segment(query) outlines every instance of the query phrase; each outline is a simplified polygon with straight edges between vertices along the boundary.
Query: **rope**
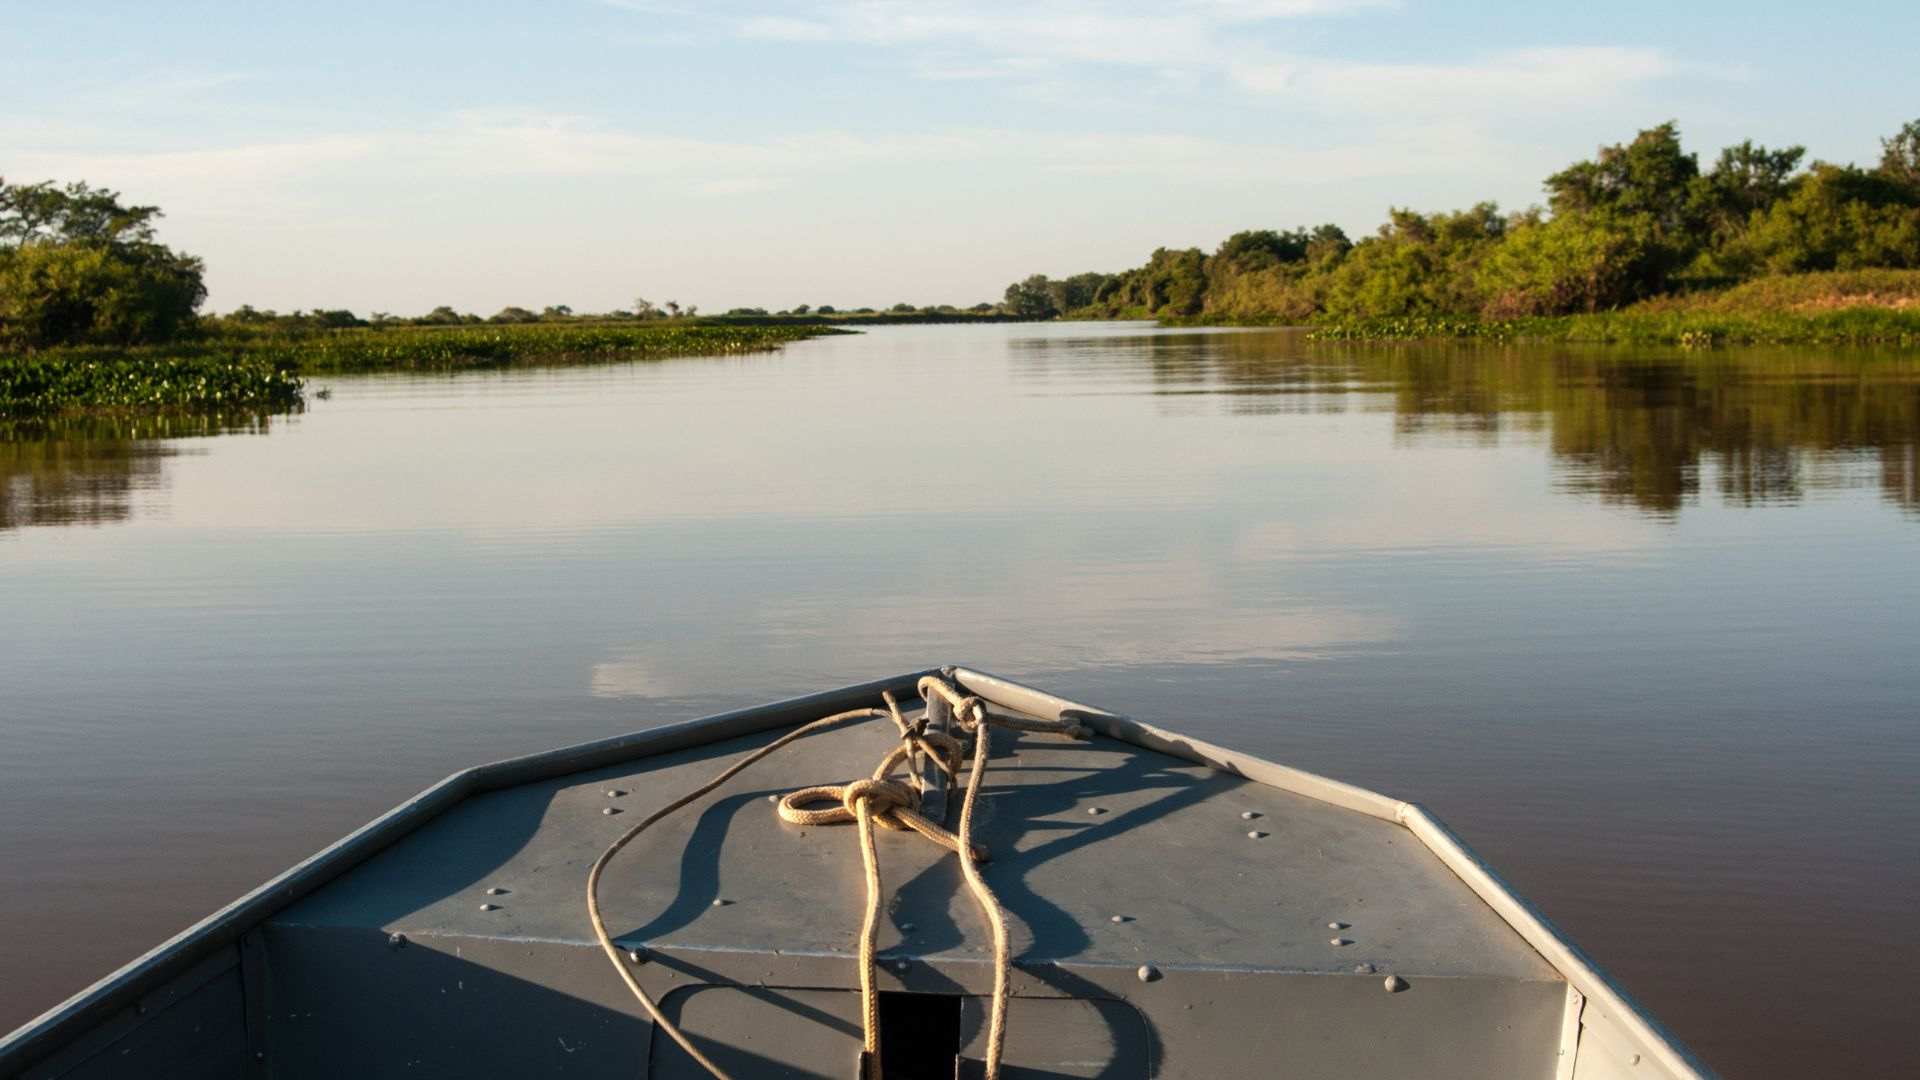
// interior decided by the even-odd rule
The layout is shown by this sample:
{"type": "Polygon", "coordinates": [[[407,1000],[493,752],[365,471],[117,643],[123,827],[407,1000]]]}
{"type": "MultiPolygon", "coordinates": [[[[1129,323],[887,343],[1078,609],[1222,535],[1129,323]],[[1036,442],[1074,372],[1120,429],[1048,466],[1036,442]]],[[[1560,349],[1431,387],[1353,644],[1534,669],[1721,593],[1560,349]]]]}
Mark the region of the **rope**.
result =
{"type": "Polygon", "coordinates": [[[714,790],[746,768],[798,739],[851,719],[865,719],[885,714],[874,708],[847,711],[823,718],[797,728],[724,770],[711,780],[652,814],[629,829],[605,849],[590,868],[587,883],[587,906],[590,922],[601,947],[623,981],[644,1007],[658,1028],[664,1031],[684,1050],[718,1080],[732,1080],[731,1076],[703,1053],[667,1018],[629,970],[612,942],[599,907],[597,894],[600,878],[613,857],[649,827],[690,803],[714,790]]]}
{"type": "MultiPolygon", "coordinates": [[[[996,898],[980,873],[972,853],[971,837],[976,801],[989,751],[990,738],[987,730],[981,729],[976,735],[972,769],[963,800],[958,837],[960,844],[959,860],[964,877],[979,907],[989,922],[993,938],[994,974],[986,1063],[986,1080],[997,1080],[1004,1045],[1010,961],[1010,952],[1004,914],[996,898]]],[[[984,705],[974,705],[975,727],[987,720],[984,705]]]]}
{"type": "Polygon", "coordinates": [[[963,798],[957,835],[920,814],[920,791],[889,776],[918,749],[945,773],[950,784],[961,768],[963,743],[942,731],[926,730],[925,719],[909,725],[891,693],[882,692],[887,711],[868,708],[839,713],[796,728],[630,828],[596,859],[587,878],[587,908],[597,939],[620,976],[659,1027],[718,1080],[733,1079],[701,1051],[661,1011],[621,959],[604,924],[596,896],[600,879],[609,861],[645,829],[715,789],[752,764],[803,737],[848,720],[890,717],[902,741],[882,759],[869,777],[841,785],[821,785],[794,790],[778,801],[778,815],[783,821],[802,826],[856,823],[866,886],[859,955],[863,1016],[863,1080],[881,1080],[880,1026],[875,957],[880,909],[884,892],[875,840],[875,826],[918,834],[956,854],[969,889],[992,932],[994,977],[985,1067],[985,1080],[998,1080],[1003,1053],[1011,960],[1004,912],[977,867],[989,853],[971,840],[976,801],[989,753],[988,725],[1086,738],[1089,731],[1072,720],[1041,720],[989,713],[981,698],[962,694],[943,679],[931,676],[921,679],[918,690],[925,701],[937,695],[949,705],[959,729],[974,736],[972,762],[963,798]],[[840,804],[823,810],[805,807],[825,800],[840,804]]]}

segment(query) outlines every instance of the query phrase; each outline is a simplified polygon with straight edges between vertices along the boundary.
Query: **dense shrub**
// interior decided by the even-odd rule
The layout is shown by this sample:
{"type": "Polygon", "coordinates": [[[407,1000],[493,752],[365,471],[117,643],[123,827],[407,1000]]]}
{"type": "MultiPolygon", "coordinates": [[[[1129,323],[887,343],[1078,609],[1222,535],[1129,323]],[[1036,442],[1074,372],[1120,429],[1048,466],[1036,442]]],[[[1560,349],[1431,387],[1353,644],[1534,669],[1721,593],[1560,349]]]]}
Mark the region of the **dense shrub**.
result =
{"type": "Polygon", "coordinates": [[[1714,289],[1770,274],[1873,267],[1920,267],[1920,120],[1883,142],[1882,160],[1873,170],[1817,162],[1803,170],[1803,147],[1770,148],[1747,141],[1724,149],[1708,169],[1683,148],[1676,124],[1662,124],[1551,175],[1545,182],[1547,206],[1504,217],[1491,202],[1457,212],[1429,214],[1395,208],[1378,234],[1350,244],[1337,227],[1237,232],[1210,255],[1198,249],[1158,249],[1143,266],[1114,275],[1085,274],[1060,281],[1034,275],[1008,288],[1007,307],[1030,317],[1155,318],[1175,321],[1304,322],[1316,319],[1450,321],[1604,312],[1660,295],[1714,289]],[[1081,303],[1068,283],[1092,283],[1092,303],[1081,303]]]}
{"type": "Polygon", "coordinates": [[[116,193],[77,183],[60,189],[49,183],[12,187],[0,179],[0,347],[24,350],[78,344],[131,345],[169,341],[191,325],[205,294],[200,260],[173,251],[155,241],[151,222],[161,215],[156,207],[122,206],[116,193]]]}

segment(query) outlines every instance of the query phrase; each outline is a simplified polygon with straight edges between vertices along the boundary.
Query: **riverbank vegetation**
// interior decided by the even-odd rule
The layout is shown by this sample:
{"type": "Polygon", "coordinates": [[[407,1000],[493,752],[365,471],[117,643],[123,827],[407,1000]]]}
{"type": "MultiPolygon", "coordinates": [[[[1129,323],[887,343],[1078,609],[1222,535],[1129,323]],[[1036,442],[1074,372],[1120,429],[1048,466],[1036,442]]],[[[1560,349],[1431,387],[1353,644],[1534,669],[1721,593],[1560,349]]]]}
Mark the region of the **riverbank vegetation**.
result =
{"type": "Polygon", "coordinates": [[[760,351],[831,331],[822,321],[700,319],[692,308],[637,301],[632,310],[587,317],[561,305],[539,312],[511,307],[486,320],[442,307],[413,319],[321,309],[283,314],[245,306],[221,317],[197,314],[206,294],[201,261],[158,243],[154,230],[157,207],[122,204],[118,193],[81,184],[9,185],[0,179],[0,420],[57,416],[82,411],[289,409],[301,403],[305,375],[383,371],[448,372],[526,363],[562,364],[760,351]]]}
{"type": "Polygon", "coordinates": [[[126,348],[79,346],[0,357],[0,419],[54,416],[82,411],[233,408],[286,409],[300,404],[307,375],[388,371],[453,372],[531,364],[552,365],[656,359],[674,356],[735,354],[769,350],[805,338],[838,331],[823,326],[743,326],[671,322],[618,324],[434,326],[206,333],[191,341],[126,348]]]}
{"type": "Polygon", "coordinates": [[[1323,340],[1402,340],[1432,338],[1699,346],[1734,344],[1920,345],[1920,270],[1834,271],[1763,278],[1728,289],[1659,297],[1614,311],[1572,315],[1496,318],[1419,315],[1323,320],[1315,324],[1310,336],[1323,340]]]}
{"type": "Polygon", "coordinates": [[[1917,341],[1920,326],[1911,279],[1814,277],[1838,271],[1920,271],[1920,120],[1882,141],[1882,158],[1872,167],[1815,162],[1803,166],[1804,148],[1772,149],[1749,141],[1724,149],[1708,167],[1683,148],[1676,124],[1662,124],[1545,179],[1546,205],[1505,214],[1492,202],[1438,214],[1395,208],[1377,234],[1354,242],[1336,225],[1238,232],[1210,253],[1197,248],[1156,250],[1144,266],[1114,274],[1086,273],[1056,280],[1038,274],[1008,286],[1005,307],[1035,318],[1151,318],[1174,322],[1327,325],[1338,336],[1541,336],[1600,340],[1917,341]]]}

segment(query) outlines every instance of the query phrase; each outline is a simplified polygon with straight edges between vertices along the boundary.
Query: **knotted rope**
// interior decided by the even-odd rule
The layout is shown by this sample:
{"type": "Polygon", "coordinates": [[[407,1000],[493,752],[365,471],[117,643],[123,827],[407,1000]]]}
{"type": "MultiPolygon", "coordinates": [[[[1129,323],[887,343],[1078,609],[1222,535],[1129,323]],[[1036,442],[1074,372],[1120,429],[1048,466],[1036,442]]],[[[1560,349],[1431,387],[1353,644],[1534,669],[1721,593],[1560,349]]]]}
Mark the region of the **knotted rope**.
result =
{"type": "Polygon", "coordinates": [[[988,725],[1086,738],[1088,730],[1071,720],[1050,721],[990,714],[980,697],[962,694],[942,678],[927,676],[917,686],[924,701],[938,695],[950,708],[959,729],[973,736],[972,764],[965,789],[957,835],[922,815],[920,790],[890,777],[918,749],[945,774],[949,787],[961,768],[964,744],[942,731],[927,730],[925,719],[909,725],[890,692],[881,694],[888,710],[858,709],[829,716],[794,729],[726,769],[711,780],[645,818],[621,835],[596,859],[587,876],[587,908],[594,932],[610,962],[659,1028],[718,1080],[733,1080],[667,1019],[621,958],[603,921],[597,898],[599,880],[611,859],[647,828],[717,788],[743,770],[794,741],[843,722],[886,716],[892,719],[902,739],[866,778],[839,785],[822,785],[795,790],[778,801],[778,815],[783,821],[802,826],[856,823],[867,885],[860,948],[863,1036],[862,1068],[864,1080],[882,1080],[875,952],[884,888],[880,875],[874,827],[914,832],[956,854],[964,877],[992,933],[994,980],[985,1067],[985,1080],[998,1080],[1003,1052],[1011,957],[1004,913],[977,866],[989,853],[971,840],[976,797],[981,786],[989,750],[988,725]],[[822,810],[806,808],[821,801],[839,804],[822,810]]]}

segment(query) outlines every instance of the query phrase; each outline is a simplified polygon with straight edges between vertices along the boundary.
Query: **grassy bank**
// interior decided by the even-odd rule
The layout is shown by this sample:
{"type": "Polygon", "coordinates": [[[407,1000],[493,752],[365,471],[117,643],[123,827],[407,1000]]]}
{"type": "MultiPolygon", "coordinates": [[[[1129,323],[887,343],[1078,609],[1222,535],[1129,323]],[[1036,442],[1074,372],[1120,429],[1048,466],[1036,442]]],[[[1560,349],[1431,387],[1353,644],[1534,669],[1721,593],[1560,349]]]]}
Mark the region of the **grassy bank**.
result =
{"type": "Polygon", "coordinates": [[[1779,276],[1756,280],[1725,290],[1657,298],[1616,311],[1579,315],[1506,319],[1442,316],[1417,316],[1320,321],[1311,333],[1318,340],[1388,340],[1459,339],[1671,345],[1694,347],[1747,344],[1868,345],[1920,346],[1920,271],[1868,270],[1779,276]]]}
{"type": "Polygon", "coordinates": [[[816,325],[741,326],[686,323],[504,325],[340,330],[297,335],[229,334],[199,342],[128,350],[70,349],[0,357],[0,419],[50,416],[91,411],[248,408],[287,409],[301,402],[305,376],[330,373],[403,372],[454,372],[530,364],[573,364],[766,351],[801,339],[839,331],[816,325]]]}
{"type": "Polygon", "coordinates": [[[756,326],[671,322],[645,323],[483,325],[451,327],[406,327],[348,330],[291,337],[267,336],[239,341],[247,355],[302,374],[377,372],[384,371],[451,372],[530,364],[577,364],[680,356],[733,354],[771,350],[794,341],[837,331],[821,326],[756,326]]]}

